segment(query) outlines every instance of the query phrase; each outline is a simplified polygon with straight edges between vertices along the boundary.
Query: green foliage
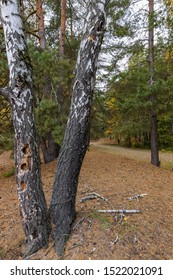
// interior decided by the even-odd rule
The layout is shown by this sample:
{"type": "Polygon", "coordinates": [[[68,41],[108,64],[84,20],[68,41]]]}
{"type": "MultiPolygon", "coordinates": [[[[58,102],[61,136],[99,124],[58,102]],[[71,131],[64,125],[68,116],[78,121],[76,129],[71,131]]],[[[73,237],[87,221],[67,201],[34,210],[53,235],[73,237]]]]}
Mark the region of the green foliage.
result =
{"type": "Polygon", "coordinates": [[[52,132],[52,134],[56,143],[60,144],[62,141],[64,133],[64,124],[65,122],[63,118],[63,115],[60,110],[57,104],[57,103],[52,100],[46,99],[43,98],[35,110],[36,116],[36,121],[38,129],[39,135],[44,136],[44,137],[50,132],[52,132]]]}
{"type": "Polygon", "coordinates": [[[3,175],[3,177],[8,178],[14,175],[15,173],[15,168],[13,167],[12,169],[7,172],[6,171],[3,175]]]}
{"type": "Polygon", "coordinates": [[[158,56],[155,56],[155,67],[154,84],[152,88],[152,92],[155,96],[155,104],[152,103],[150,97],[151,92],[149,85],[148,62],[147,60],[148,56],[147,50],[136,44],[129,61],[128,68],[116,75],[114,74],[109,80],[108,86],[109,90],[105,93],[100,94],[100,101],[102,104],[97,101],[97,116],[101,115],[101,118],[97,118],[98,126],[104,128],[105,136],[115,138],[122,144],[135,147],[150,147],[150,110],[154,104],[158,117],[159,145],[160,149],[172,147],[173,143],[173,132],[172,134],[173,118],[172,112],[173,106],[173,69],[171,56],[172,58],[172,50],[165,50],[165,45],[161,39],[155,47],[155,52],[158,56]]]}
{"type": "Polygon", "coordinates": [[[4,98],[0,96],[0,148],[1,152],[5,150],[9,150],[13,149],[13,128],[11,118],[10,107],[6,100],[4,100],[4,98]]]}
{"type": "Polygon", "coordinates": [[[101,213],[100,213],[97,211],[92,211],[89,215],[89,217],[93,219],[98,221],[100,223],[100,227],[104,230],[105,229],[110,228],[110,227],[112,224],[112,222],[109,216],[105,214],[101,213]]]}
{"type": "Polygon", "coordinates": [[[41,51],[30,44],[30,54],[33,67],[34,81],[34,93],[36,101],[36,116],[37,124],[40,136],[44,136],[45,137],[47,133],[51,132],[56,143],[60,144],[63,138],[65,126],[67,119],[69,108],[71,96],[71,87],[74,76],[74,70],[75,60],[67,58],[69,56],[65,56],[62,58],[58,58],[57,52],[57,48],[48,48],[43,51],[41,51]],[[56,101],[57,90],[59,85],[61,85],[63,89],[63,94],[65,99],[65,103],[62,111],[56,101]]]}

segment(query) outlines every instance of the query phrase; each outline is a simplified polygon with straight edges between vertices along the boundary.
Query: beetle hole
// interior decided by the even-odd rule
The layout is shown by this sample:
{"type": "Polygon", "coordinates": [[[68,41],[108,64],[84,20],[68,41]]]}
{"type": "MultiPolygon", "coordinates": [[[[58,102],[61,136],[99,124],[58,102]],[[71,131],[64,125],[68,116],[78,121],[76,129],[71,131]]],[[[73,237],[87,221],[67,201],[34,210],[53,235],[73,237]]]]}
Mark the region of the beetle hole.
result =
{"type": "Polygon", "coordinates": [[[27,184],[23,181],[21,181],[20,186],[22,191],[25,191],[27,187],[27,184]]]}
{"type": "Polygon", "coordinates": [[[27,154],[29,151],[29,145],[27,144],[22,148],[22,152],[25,154],[27,154]]]}
{"type": "Polygon", "coordinates": [[[103,26],[103,22],[99,22],[101,23],[98,25],[97,31],[100,32],[102,30],[103,26]]]}
{"type": "Polygon", "coordinates": [[[25,163],[21,164],[21,169],[24,171],[28,170],[27,169],[27,165],[28,164],[25,163]]]}

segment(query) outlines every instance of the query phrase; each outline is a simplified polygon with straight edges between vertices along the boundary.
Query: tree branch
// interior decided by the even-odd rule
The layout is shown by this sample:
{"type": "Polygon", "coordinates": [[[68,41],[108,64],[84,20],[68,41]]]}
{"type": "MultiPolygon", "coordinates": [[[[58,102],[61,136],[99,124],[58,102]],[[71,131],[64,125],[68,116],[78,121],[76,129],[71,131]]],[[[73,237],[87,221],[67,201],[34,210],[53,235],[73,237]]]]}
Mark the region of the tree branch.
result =
{"type": "Polygon", "coordinates": [[[32,30],[34,31],[28,30],[26,30],[26,31],[27,34],[31,34],[32,35],[38,39],[40,39],[40,37],[36,34],[34,33],[38,31],[39,30],[32,30]]]}
{"type": "Polygon", "coordinates": [[[36,14],[36,10],[32,11],[25,19],[24,17],[24,22],[26,22],[29,18],[30,17],[35,14],[36,14]]]}

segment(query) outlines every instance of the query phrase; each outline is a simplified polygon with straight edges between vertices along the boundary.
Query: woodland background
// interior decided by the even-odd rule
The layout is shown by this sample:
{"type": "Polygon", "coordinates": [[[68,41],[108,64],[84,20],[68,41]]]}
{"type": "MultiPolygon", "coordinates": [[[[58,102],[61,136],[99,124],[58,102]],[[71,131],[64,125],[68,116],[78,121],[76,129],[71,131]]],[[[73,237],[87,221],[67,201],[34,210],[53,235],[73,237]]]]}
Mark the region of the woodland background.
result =
{"type": "MultiPolygon", "coordinates": [[[[130,147],[150,148],[150,129],[149,112],[152,105],[149,96],[150,92],[149,85],[148,56],[148,1],[122,0],[124,1],[113,1],[110,5],[107,28],[99,62],[97,79],[92,110],[91,135],[92,140],[107,136],[116,139],[117,143],[130,147]]],[[[82,26],[86,11],[86,1],[66,1],[66,16],[62,18],[60,1],[43,1],[45,42],[41,46],[38,23],[39,5],[36,10],[35,1],[21,1],[21,8],[26,30],[28,46],[33,68],[34,82],[35,112],[39,134],[42,140],[48,140],[50,133],[57,144],[61,145],[68,114],[77,54],[82,32],[82,26]],[[57,90],[62,91],[62,100],[57,100],[57,90]],[[62,39],[60,29],[64,27],[62,39]]],[[[154,62],[155,71],[154,78],[154,91],[157,97],[154,104],[158,119],[159,149],[171,149],[173,138],[172,94],[173,72],[172,34],[173,30],[172,21],[172,4],[171,0],[155,1],[154,24],[155,31],[154,62]]],[[[13,130],[10,115],[10,108],[4,99],[0,97],[0,150],[13,148],[13,130]]],[[[0,34],[1,47],[0,58],[0,85],[5,86],[8,82],[8,69],[2,28],[0,34]]]]}
{"type": "MultiPolygon", "coordinates": [[[[157,140],[156,147],[160,152],[171,151],[173,138],[172,94],[173,76],[172,60],[173,4],[172,0],[156,1],[147,1],[124,0],[120,1],[109,1],[109,5],[106,30],[99,59],[96,83],[92,107],[90,137],[94,142],[84,161],[79,179],[79,190],[77,194],[77,223],[72,229],[72,236],[65,252],[65,258],[70,255],[69,251],[75,249],[72,258],[102,258],[120,258],[124,259],[133,258],[157,258],[170,259],[172,255],[172,234],[169,219],[164,220],[166,214],[172,220],[172,172],[154,167],[142,162],[136,162],[116,153],[115,148],[121,149],[125,147],[152,150],[153,140],[157,140]],[[126,217],[113,216],[104,218],[97,213],[97,207],[103,206],[99,198],[103,201],[109,201],[122,209],[127,205],[126,197],[146,192],[147,200],[136,199],[135,206],[139,206],[144,211],[145,229],[143,225],[143,219],[135,217],[130,219],[126,217]],[[106,138],[110,140],[109,144],[117,144],[113,149],[113,155],[104,155],[100,152],[95,140],[106,138]],[[79,200],[88,190],[99,193],[96,204],[85,204],[81,206],[79,200]],[[153,119],[156,138],[152,138],[152,123],[153,119]],[[90,240],[91,232],[95,233],[95,241],[90,240]],[[103,254],[103,247],[106,252],[111,248],[110,254],[103,254]],[[110,238],[106,239],[107,233],[111,233],[110,238]],[[118,247],[114,254],[114,244],[118,247]],[[116,190],[113,188],[116,181],[116,190]],[[101,244],[101,239],[106,240],[101,244]]],[[[20,11],[24,24],[27,37],[27,44],[33,70],[34,84],[33,92],[35,117],[41,153],[44,188],[46,200],[50,201],[50,186],[53,182],[52,170],[55,170],[55,160],[58,156],[63,139],[69,112],[70,101],[72,96],[72,87],[75,76],[75,66],[83,31],[82,27],[86,17],[88,1],[71,0],[53,1],[41,1],[20,1],[20,11]]],[[[17,205],[13,191],[15,169],[10,158],[10,154],[4,151],[13,149],[13,141],[14,135],[12,123],[10,106],[4,98],[0,95],[0,151],[2,155],[0,168],[4,172],[1,176],[2,207],[8,215],[1,221],[3,226],[1,253],[2,258],[22,258],[24,250],[24,238],[21,232],[13,244],[13,251],[9,247],[12,241],[12,234],[15,225],[15,233],[20,223],[19,215],[10,220],[17,208],[11,209],[7,207],[9,203],[6,192],[6,185],[11,191],[13,201],[17,205]]],[[[0,35],[1,46],[0,59],[0,88],[7,86],[9,73],[6,56],[3,31],[0,35]]],[[[49,250],[36,254],[36,258],[56,258],[49,250]]],[[[19,169],[29,174],[31,170],[20,160],[19,169]]],[[[30,149],[29,143],[20,147],[24,156],[30,149]]],[[[28,192],[27,183],[21,179],[19,186],[28,192]]],[[[86,43],[95,42],[95,37],[89,36],[86,43]]],[[[160,167],[160,161],[151,159],[151,163],[160,167]]],[[[172,162],[167,168],[172,169],[172,162]]],[[[19,188],[19,195],[24,191],[19,188]]],[[[27,202],[24,198],[24,207],[27,202]]]]}

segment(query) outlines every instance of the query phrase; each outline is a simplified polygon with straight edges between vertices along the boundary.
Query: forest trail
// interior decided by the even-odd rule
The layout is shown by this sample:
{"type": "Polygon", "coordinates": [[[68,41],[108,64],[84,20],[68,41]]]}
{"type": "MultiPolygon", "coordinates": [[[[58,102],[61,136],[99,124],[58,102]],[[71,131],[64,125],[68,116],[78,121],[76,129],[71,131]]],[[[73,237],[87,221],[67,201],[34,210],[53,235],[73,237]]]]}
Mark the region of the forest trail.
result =
{"type": "MultiPolygon", "coordinates": [[[[90,148],[85,157],[80,174],[76,201],[77,217],[74,223],[72,232],[66,247],[64,259],[87,259],[120,259],[124,260],[129,259],[173,259],[173,171],[153,166],[149,163],[149,152],[110,146],[92,142],[90,148]],[[99,213],[98,210],[108,210],[113,208],[116,209],[132,209],[141,210],[140,214],[125,215],[124,217],[114,214],[107,214],[99,213]],[[80,201],[96,192],[100,197],[82,202],[80,201]],[[138,197],[129,201],[128,198],[138,194],[148,194],[142,198],[138,197]],[[133,160],[131,153],[133,150],[133,160]]],[[[13,168],[14,163],[10,156],[11,152],[6,152],[0,155],[0,259],[22,259],[25,251],[24,237],[19,210],[19,205],[16,193],[15,179],[14,175],[7,178],[4,177],[4,173],[9,171],[13,168]]],[[[50,163],[41,165],[43,186],[48,205],[49,206],[57,161],[50,163]]],[[[53,248],[53,243],[50,239],[50,245],[48,249],[42,249],[31,257],[31,259],[58,259],[53,248]]],[[[163,153],[168,156],[171,161],[171,153],[163,153]]]]}
{"type": "MultiPolygon", "coordinates": [[[[148,163],[150,163],[150,159],[151,155],[150,154],[150,150],[140,149],[130,148],[124,147],[117,145],[112,144],[107,144],[107,141],[91,142],[91,148],[94,147],[94,149],[95,149],[100,152],[104,152],[121,156],[136,160],[148,163]]],[[[159,151],[159,155],[162,169],[163,168],[170,169],[172,170],[173,166],[173,151],[159,151]]],[[[109,143],[109,139],[108,142],[109,143]]]]}

